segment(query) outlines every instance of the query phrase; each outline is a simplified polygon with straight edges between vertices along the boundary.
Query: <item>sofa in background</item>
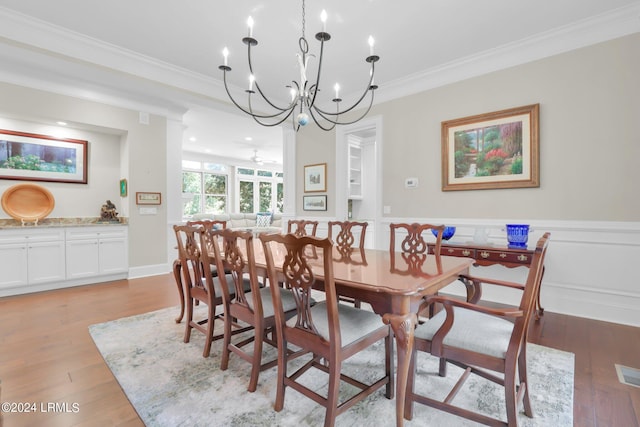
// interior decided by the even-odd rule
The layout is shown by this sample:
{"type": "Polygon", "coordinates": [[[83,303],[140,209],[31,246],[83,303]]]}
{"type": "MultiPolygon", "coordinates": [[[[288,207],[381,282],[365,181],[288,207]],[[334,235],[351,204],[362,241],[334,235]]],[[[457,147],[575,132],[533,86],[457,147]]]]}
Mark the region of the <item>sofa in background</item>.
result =
{"type": "Polygon", "coordinates": [[[282,213],[243,213],[221,214],[214,214],[200,213],[193,215],[193,220],[214,220],[227,221],[227,228],[247,230],[254,232],[282,232],[282,213]]]}

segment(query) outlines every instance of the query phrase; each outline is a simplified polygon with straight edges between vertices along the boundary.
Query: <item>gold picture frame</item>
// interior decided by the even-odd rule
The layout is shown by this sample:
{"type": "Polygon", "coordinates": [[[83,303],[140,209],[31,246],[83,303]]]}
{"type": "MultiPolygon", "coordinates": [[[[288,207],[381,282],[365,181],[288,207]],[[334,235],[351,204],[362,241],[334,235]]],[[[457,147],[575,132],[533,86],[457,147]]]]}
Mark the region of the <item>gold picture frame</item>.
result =
{"type": "Polygon", "coordinates": [[[327,163],[319,163],[321,164],[305,165],[304,168],[304,192],[326,192],[327,184],[326,186],[327,167],[327,163]]]}
{"type": "Polygon", "coordinates": [[[539,187],[539,104],[529,105],[442,122],[442,191],[493,189],[539,187]]]}
{"type": "Polygon", "coordinates": [[[136,192],[136,205],[161,205],[161,192],[136,192]]]}

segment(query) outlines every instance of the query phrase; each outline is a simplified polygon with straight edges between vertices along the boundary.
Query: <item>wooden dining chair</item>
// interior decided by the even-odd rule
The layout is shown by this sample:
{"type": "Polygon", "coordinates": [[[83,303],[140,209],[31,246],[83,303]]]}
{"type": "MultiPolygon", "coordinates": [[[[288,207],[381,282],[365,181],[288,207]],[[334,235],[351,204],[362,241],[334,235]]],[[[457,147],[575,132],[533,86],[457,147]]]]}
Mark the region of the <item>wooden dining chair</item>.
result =
{"type": "MultiPolygon", "coordinates": [[[[392,261],[395,261],[395,253],[399,251],[406,262],[407,266],[406,272],[417,274],[428,257],[429,251],[426,235],[433,236],[431,230],[436,230],[435,244],[433,254],[438,262],[440,262],[442,238],[445,226],[440,225],[413,223],[390,223],[390,253],[392,261]],[[397,247],[396,245],[396,238],[402,239],[397,247]]],[[[422,319],[422,316],[431,317],[434,312],[434,305],[425,305],[426,309],[421,308],[418,314],[422,319]]]]}
{"type": "Polygon", "coordinates": [[[283,410],[286,387],[290,387],[326,408],[324,426],[331,426],[335,424],[336,417],[381,387],[386,385],[386,397],[392,399],[394,378],[392,365],[393,355],[393,341],[389,326],[383,324],[381,318],[372,312],[338,303],[333,273],[332,242],[327,238],[304,236],[270,234],[261,236],[269,277],[274,279],[279,271],[284,279],[283,287],[272,286],[278,344],[278,369],[276,398],[274,407],[277,412],[283,410]],[[374,381],[362,382],[345,375],[341,367],[348,358],[384,339],[385,346],[384,375],[374,381]],[[303,384],[306,371],[314,367],[328,374],[328,392],[320,396],[315,383],[313,389],[303,384]],[[312,359],[293,372],[288,371],[290,358],[285,350],[289,344],[312,353],[312,359]],[[281,297],[284,289],[291,289],[296,299],[296,316],[286,320],[281,297]],[[317,275],[320,275],[327,300],[311,305],[311,290],[316,285],[317,275]],[[340,380],[360,389],[359,393],[339,402],[340,380]],[[307,259],[305,249],[309,245],[317,249],[319,259],[307,259]]]}
{"type": "Polygon", "coordinates": [[[295,234],[297,236],[316,236],[318,225],[318,221],[302,220],[288,220],[287,232],[295,234]]]}
{"type": "MultiPolygon", "coordinates": [[[[275,338],[275,319],[270,286],[262,287],[258,278],[266,276],[266,268],[256,268],[254,252],[253,232],[248,231],[222,229],[203,234],[202,244],[213,249],[218,270],[230,271],[229,275],[221,275],[220,279],[224,306],[224,341],[220,368],[227,371],[231,352],[252,364],[248,392],[256,391],[260,371],[276,366],[277,358],[262,363],[263,343],[278,347],[275,338]],[[232,326],[239,320],[251,326],[253,333],[252,337],[241,336],[237,342],[232,342],[234,332],[232,326]],[[252,351],[245,351],[245,346],[253,343],[252,351]],[[246,287],[247,275],[250,286],[246,287]]],[[[295,312],[296,302],[290,290],[281,290],[281,303],[284,311],[290,318],[295,312]]]]}
{"type": "Polygon", "coordinates": [[[545,233],[538,241],[525,284],[468,276],[462,276],[476,289],[470,302],[443,296],[428,297],[428,301],[442,303],[445,309],[415,329],[415,338],[405,403],[405,418],[412,419],[414,401],[481,423],[491,425],[517,426],[518,403],[522,401],[526,416],[533,417],[529,394],[530,385],[528,381],[526,356],[528,327],[535,308],[536,295],[542,281],[543,269],[550,233],[545,233]],[[504,387],[507,420],[496,419],[452,403],[456,394],[470,374],[475,374],[504,387]],[[415,373],[418,362],[418,352],[426,352],[441,359],[439,375],[445,377],[448,362],[466,370],[447,397],[442,401],[415,393],[415,382],[421,379],[421,374],[415,373]],[[519,290],[522,296],[518,307],[501,309],[478,305],[484,284],[519,290]]]}
{"type": "MultiPolygon", "coordinates": [[[[334,247],[338,254],[337,261],[366,265],[366,257],[364,253],[364,246],[368,224],[367,222],[347,221],[328,221],[328,238],[332,240],[334,247]],[[355,258],[354,254],[360,254],[359,260],[355,258]]],[[[360,308],[361,302],[353,298],[344,296],[340,296],[340,301],[353,303],[355,307],[360,308]]]]}
{"type": "Polygon", "coordinates": [[[202,357],[209,357],[211,346],[213,341],[223,338],[223,333],[214,335],[215,322],[218,319],[223,320],[222,313],[217,313],[215,308],[223,304],[219,278],[214,276],[211,272],[211,260],[206,246],[201,245],[202,235],[207,232],[201,227],[182,226],[174,225],[174,231],[176,235],[183,282],[186,296],[186,312],[184,342],[189,343],[191,335],[191,331],[195,329],[205,334],[206,339],[202,357]],[[207,315],[199,319],[194,319],[194,307],[197,302],[207,304],[207,315]]]}
{"type": "Polygon", "coordinates": [[[390,251],[395,252],[399,251],[403,253],[420,254],[424,254],[428,253],[427,239],[424,237],[427,232],[431,235],[431,230],[437,230],[436,243],[434,253],[440,254],[441,249],[442,237],[445,226],[439,225],[412,223],[390,223],[390,251]],[[405,234],[397,248],[396,244],[396,236],[401,233],[405,234]]]}
{"type": "MultiPolygon", "coordinates": [[[[179,257],[173,261],[172,269],[179,294],[180,306],[180,311],[179,316],[175,319],[176,323],[180,323],[184,317],[186,305],[185,304],[185,299],[184,286],[182,280],[182,270],[181,272],[182,264],[179,257]]],[[[200,226],[207,230],[218,227],[222,228],[226,228],[226,221],[214,220],[203,220],[199,221],[187,221],[186,226],[196,227],[200,226]]],[[[214,276],[217,276],[217,271],[215,266],[212,266],[212,272],[214,276]]]]}

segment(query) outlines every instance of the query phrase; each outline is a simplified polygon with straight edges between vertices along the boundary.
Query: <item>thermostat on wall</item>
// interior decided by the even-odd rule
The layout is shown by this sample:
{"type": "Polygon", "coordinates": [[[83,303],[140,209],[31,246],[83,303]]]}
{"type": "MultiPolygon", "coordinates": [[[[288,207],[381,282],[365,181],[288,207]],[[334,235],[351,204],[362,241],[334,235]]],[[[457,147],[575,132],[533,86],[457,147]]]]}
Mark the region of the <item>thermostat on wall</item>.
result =
{"type": "Polygon", "coordinates": [[[406,178],[405,183],[405,187],[408,188],[413,188],[418,186],[418,178],[413,177],[411,178],[406,178]]]}

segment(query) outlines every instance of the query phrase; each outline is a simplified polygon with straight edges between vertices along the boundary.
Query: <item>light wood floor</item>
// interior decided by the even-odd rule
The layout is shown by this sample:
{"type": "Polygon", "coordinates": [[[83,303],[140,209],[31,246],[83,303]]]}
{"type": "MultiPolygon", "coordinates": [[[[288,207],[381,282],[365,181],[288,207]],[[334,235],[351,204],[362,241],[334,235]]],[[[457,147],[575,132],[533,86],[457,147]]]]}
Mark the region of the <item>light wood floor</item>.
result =
{"type": "MultiPolygon", "coordinates": [[[[21,296],[0,298],[0,402],[35,403],[36,413],[3,413],[3,427],[24,426],[143,426],[140,420],[97,350],[88,332],[88,325],[173,306],[179,302],[173,276],[167,275],[113,282],[21,296]],[[55,402],[66,412],[46,411],[49,402],[55,402]]],[[[576,353],[574,411],[574,426],[583,426],[628,427],[640,425],[640,388],[619,384],[613,363],[640,368],[640,329],[556,314],[547,312],[533,327],[531,342],[576,353]]]]}

